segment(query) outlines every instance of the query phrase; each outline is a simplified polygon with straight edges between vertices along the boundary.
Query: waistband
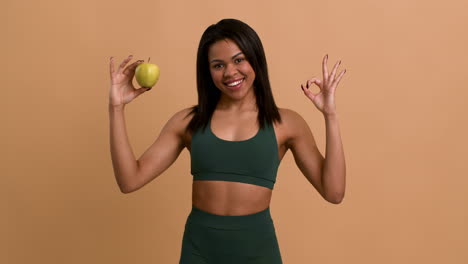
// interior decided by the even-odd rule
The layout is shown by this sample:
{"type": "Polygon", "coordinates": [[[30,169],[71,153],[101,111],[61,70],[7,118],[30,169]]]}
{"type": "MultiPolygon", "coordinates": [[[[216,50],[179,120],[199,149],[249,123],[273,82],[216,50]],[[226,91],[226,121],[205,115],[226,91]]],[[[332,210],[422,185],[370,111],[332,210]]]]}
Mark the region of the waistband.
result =
{"type": "Polygon", "coordinates": [[[217,229],[228,229],[228,230],[253,228],[258,225],[272,224],[273,222],[270,212],[270,207],[258,212],[252,214],[235,216],[228,216],[213,214],[200,209],[192,205],[192,209],[187,219],[187,223],[191,223],[217,229]]]}

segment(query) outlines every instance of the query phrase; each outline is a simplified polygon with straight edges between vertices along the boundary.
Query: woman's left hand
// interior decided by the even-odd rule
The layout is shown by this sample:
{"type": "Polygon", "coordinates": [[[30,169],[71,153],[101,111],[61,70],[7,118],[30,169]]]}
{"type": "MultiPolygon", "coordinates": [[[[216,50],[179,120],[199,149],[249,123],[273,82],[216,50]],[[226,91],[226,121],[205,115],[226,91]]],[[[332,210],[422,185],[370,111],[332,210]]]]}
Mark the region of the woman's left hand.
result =
{"type": "Polygon", "coordinates": [[[342,77],[346,71],[346,69],[340,72],[340,74],[335,78],[336,71],[342,60],[336,63],[331,73],[329,75],[328,72],[327,65],[328,55],[326,55],[323,60],[322,64],[323,70],[323,81],[317,78],[308,79],[306,83],[306,89],[302,83],[301,87],[304,93],[324,115],[336,114],[335,100],[334,96],[336,88],[342,77]],[[314,83],[318,86],[321,91],[314,95],[310,89],[312,83],[314,83]]]}

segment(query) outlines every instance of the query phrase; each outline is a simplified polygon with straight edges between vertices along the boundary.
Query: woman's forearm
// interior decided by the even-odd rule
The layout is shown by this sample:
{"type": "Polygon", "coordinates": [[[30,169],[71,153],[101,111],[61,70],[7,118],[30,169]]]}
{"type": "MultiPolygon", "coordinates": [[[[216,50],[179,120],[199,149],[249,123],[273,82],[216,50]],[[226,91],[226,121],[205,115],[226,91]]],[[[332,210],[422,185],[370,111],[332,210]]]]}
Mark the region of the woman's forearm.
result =
{"type": "Polygon", "coordinates": [[[326,124],[326,152],[323,169],[322,179],[322,183],[325,193],[330,199],[336,203],[340,203],[344,197],[345,191],[345,182],[346,170],[344,153],[340,133],[338,118],[336,114],[324,115],[326,124]]]}
{"type": "Polygon", "coordinates": [[[126,193],[131,192],[132,185],[132,181],[136,176],[138,166],[127,135],[124,113],[124,106],[116,107],[109,104],[110,132],[110,149],[114,173],[116,180],[121,192],[126,193]]]}

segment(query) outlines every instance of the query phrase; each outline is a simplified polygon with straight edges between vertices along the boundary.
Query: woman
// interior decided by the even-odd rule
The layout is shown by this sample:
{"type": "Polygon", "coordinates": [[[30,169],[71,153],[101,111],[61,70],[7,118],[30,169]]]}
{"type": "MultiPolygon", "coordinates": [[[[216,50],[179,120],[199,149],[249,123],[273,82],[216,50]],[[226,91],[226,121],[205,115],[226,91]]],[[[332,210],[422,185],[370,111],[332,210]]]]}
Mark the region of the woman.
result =
{"type": "Polygon", "coordinates": [[[334,100],[334,92],[345,70],[335,77],[339,63],[335,64],[332,72],[328,75],[327,56],[323,59],[323,80],[316,78],[308,80],[301,88],[303,92],[323,114],[326,122],[326,159],[320,153],[306,121],[296,111],[276,107],[269,83],[266,59],[261,41],[253,29],[243,22],[233,19],[223,19],[216,24],[209,26],[203,34],[199,45],[197,57],[197,76],[198,104],[175,113],[165,125],[156,141],[135,161],[126,133],[124,117],[124,107],[135,98],[152,88],[134,88],[132,83],[135,67],[143,61],[137,61],[125,68],[132,57],[126,58],[115,72],[112,57],[110,64],[111,84],[109,105],[112,161],[117,182],[123,194],[136,191],[161,174],[175,161],[185,147],[191,152],[191,172],[194,178],[193,185],[192,208],[185,225],[180,262],[184,264],[209,263],[282,263],[281,255],[269,206],[279,164],[289,148],[293,154],[297,165],[307,179],[326,201],[337,204],[343,199],[345,188],[345,164],[334,100]],[[319,93],[313,94],[309,89],[313,83],[321,89],[319,93]]]}

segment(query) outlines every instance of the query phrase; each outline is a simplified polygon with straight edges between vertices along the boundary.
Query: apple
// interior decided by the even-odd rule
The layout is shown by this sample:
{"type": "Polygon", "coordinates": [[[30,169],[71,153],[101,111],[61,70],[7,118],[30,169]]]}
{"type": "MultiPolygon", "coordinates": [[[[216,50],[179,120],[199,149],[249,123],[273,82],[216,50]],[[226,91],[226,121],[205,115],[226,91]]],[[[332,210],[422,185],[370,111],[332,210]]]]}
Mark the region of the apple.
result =
{"type": "Polygon", "coordinates": [[[158,66],[149,62],[150,58],[149,58],[147,63],[142,63],[138,65],[135,71],[135,77],[137,81],[140,86],[145,88],[149,88],[155,85],[159,78],[160,72],[160,70],[158,66]]]}

